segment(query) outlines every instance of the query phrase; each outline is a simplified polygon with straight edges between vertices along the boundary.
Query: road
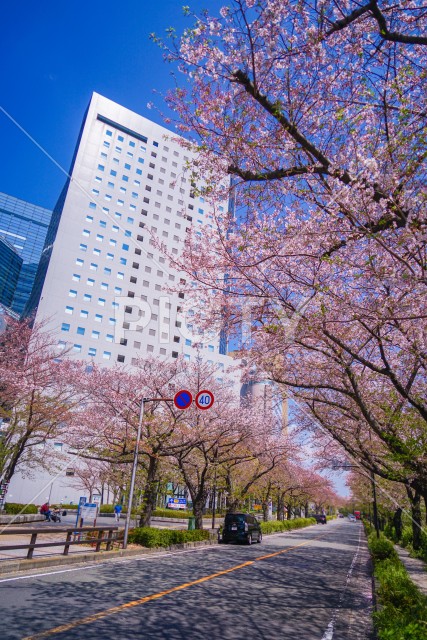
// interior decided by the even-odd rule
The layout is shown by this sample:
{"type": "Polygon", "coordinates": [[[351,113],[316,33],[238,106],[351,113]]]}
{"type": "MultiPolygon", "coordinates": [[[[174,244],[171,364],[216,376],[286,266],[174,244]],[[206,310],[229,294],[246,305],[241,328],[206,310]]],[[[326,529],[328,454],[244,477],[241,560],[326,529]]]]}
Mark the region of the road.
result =
{"type": "Polygon", "coordinates": [[[99,565],[45,570],[41,574],[0,579],[0,614],[3,640],[52,638],[56,640],[76,639],[159,640],[224,640],[242,638],[277,640],[360,640],[370,637],[364,633],[370,618],[370,581],[366,566],[367,556],[360,524],[341,520],[287,533],[265,537],[261,546],[218,545],[145,557],[110,560],[99,565]]]}

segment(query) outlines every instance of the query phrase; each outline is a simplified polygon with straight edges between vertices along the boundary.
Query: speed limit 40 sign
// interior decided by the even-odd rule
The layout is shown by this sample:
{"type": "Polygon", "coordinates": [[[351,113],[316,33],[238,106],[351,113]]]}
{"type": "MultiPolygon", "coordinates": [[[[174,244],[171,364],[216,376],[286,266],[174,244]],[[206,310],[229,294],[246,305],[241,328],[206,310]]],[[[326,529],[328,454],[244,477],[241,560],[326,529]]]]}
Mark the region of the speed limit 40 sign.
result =
{"type": "Polygon", "coordinates": [[[203,410],[209,409],[213,405],[214,401],[214,396],[212,392],[208,390],[202,390],[196,395],[195,402],[196,406],[200,409],[203,410]]]}

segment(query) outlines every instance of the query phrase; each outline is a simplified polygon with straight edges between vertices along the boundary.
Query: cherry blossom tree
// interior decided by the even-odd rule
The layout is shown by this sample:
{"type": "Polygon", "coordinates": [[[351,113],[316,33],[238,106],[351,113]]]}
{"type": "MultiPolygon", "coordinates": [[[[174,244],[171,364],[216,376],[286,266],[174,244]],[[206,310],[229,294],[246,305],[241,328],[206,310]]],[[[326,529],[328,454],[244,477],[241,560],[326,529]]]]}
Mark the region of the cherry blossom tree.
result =
{"type": "Polygon", "coordinates": [[[204,291],[213,291],[210,308],[204,308],[206,322],[221,316],[232,326],[246,317],[253,328],[248,345],[258,370],[285,386],[317,425],[321,425],[357,460],[382,477],[403,482],[413,506],[414,520],[420,518],[419,498],[426,495],[425,439],[426,435],[425,377],[426,259],[425,229],[426,91],[426,20],[421,2],[313,3],[237,0],[215,17],[203,14],[179,41],[167,46],[165,55],[178,62],[187,80],[168,100],[180,117],[180,129],[189,140],[181,143],[198,151],[196,170],[207,181],[203,194],[215,211],[214,224],[200,239],[195,228],[176,267],[186,270],[204,291]],[[220,201],[230,195],[238,207],[229,214],[222,213],[220,201]],[[231,191],[223,178],[227,173],[233,177],[231,191]]]}
{"type": "Polygon", "coordinates": [[[69,373],[73,366],[66,358],[66,354],[62,353],[59,361],[55,341],[44,331],[42,326],[31,327],[28,322],[19,322],[9,318],[6,330],[2,333],[0,343],[0,417],[2,421],[0,440],[0,480],[8,483],[18,467],[25,467],[26,472],[37,465],[47,469],[53,461],[46,458],[45,444],[63,434],[65,426],[81,397],[68,385],[69,373]]]}
{"type": "Polygon", "coordinates": [[[144,399],[144,414],[142,420],[142,432],[139,448],[139,468],[144,471],[141,524],[145,526],[149,524],[156,502],[161,460],[184,448],[194,445],[194,436],[186,415],[175,408],[172,401],[175,387],[181,383],[185,368],[180,360],[170,363],[153,359],[139,361],[131,372],[120,367],[109,369],[94,366],[88,375],[75,379],[76,387],[85,393],[88,401],[73,415],[73,422],[68,431],[68,441],[82,458],[97,460],[118,465],[125,465],[130,469],[134,454],[142,400],[144,399]]]}
{"type": "Polygon", "coordinates": [[[275,433],[276,422],[272,416],[266,416],[265,412],[252,405],[241,405],[239,398],[228,390],[217,389],[217,401],[209,411],[195,413],[193,426],[199,433],[198,444],[194,447],[182,451],[175,457],[185,483],[189,490],[192,499],[197,528],[203,528],[203,515],[208,497],[212,494],[214,483],[227,495],[228,511],[234,511],[242,506],[242,502],[260,478],[274,469],[278,462],[290,449],[290,445],[275,433]]]}

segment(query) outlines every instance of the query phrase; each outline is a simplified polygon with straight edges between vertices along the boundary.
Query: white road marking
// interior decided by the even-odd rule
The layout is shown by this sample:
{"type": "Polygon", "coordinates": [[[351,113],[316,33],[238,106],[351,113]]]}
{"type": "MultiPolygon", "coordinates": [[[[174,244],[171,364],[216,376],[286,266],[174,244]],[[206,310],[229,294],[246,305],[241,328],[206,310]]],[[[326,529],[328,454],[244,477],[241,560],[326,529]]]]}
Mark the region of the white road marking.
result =
{"type": "Polygon", "coordinates": [[[355,564],[356,564],[360,549],[362,528],[360,526],[359,531],[359,535],[358,546],[355,554],[352,560],[352,562],[346,578],[346,582],[342,591],[341,592],[337,608],[333,612],[331,619],[321,640],[333,640],[335,624],[336,619],[340,609],[341,609],[346,591],[347,591],[348,584],[352,575],[355,564]]]}
{"type": "Polygon", "coordinates": [[[86,566],[81,567],[61,570],[34,574],[22,576],[13,577],[13,578],[0,579],[0,583],[12,581],[19,580],[34,578],[62,573],[84,570],[95,567],[100,565],[92,565],[86,566]]]}

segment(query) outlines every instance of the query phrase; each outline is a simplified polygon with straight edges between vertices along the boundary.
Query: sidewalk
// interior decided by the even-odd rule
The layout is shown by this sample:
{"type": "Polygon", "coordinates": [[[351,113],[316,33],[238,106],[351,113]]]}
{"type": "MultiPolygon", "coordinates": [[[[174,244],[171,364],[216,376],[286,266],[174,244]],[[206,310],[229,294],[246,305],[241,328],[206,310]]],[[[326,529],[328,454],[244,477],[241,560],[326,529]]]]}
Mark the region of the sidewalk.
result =
{"type": "Polygon", "coordinates": [[[411,579],[425,596],[427,596],[427,565],[423,560],[415,558],[411,558],[407,550],[395,544],[395,548],[411,579]]]}

